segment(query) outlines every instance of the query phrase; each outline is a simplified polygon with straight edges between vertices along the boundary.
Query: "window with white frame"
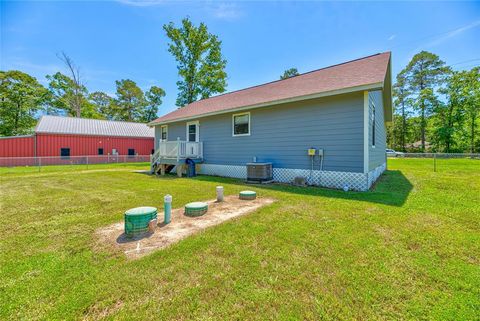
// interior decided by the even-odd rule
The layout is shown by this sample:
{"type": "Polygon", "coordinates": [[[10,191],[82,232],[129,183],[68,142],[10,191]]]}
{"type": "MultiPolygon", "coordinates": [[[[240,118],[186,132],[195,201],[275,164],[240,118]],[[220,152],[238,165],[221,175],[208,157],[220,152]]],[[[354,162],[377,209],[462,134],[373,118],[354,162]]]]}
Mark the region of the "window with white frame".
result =
{"type": "Polygon", "coordinates": [[[234,114],[232,120],[232,126],[233,136],[245,136],[250,135],[250,113],[243,113],[239,114],[234,114]]]}
{"type": "Polygon", "coordinates": [[[162,127],[161,125],[160,132],[160,140],[163,141],[167,141],[168,133],[168,127],[167,125],[163,125],[162,127]]]}

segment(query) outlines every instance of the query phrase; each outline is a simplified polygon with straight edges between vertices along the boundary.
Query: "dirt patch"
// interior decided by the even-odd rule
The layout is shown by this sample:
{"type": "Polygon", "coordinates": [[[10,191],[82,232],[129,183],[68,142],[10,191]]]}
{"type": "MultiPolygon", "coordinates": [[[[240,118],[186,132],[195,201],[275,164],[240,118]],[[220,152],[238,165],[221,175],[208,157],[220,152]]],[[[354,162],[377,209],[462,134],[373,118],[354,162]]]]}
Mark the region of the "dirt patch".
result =
{"type": "Polygon", "coordinates": [[[158,218],[159,222],[154,233],[145,234],[134,238],[127,238],[124,232],[124,222],[116,223],[101,229],[97,230],[100,246],[108,245],[117,250],[123,251],[129,259],[139,258],[156,250],[162,249],[187,237],[211,226],[217,225],[227,220],[250,213],[266,205],[272,204],[275,200],[270,198],[258,198],[254,200],[241,200],[236,196],[226,196],[223,202],[218,203],[214,200],[207,201],[209,207],[207,213],[199,217],[189,217],[184,215],[184,208],[173,209],[171,215],[171,224],[163,225],[163,212],[158,212],[158,218]]]}

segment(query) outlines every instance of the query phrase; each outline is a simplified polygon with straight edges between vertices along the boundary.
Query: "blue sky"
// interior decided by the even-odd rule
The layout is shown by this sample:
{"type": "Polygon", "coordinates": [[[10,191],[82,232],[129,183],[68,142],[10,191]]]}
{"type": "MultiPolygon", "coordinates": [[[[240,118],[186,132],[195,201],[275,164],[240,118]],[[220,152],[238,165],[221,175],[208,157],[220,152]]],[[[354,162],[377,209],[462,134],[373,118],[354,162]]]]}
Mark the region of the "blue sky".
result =
{"type": "Polygon", "coordinates": [[[404,67],[415,53],[421,50],[428,50],[437,54],[455,69],[462,69],[480,65],[480,2],[233,2],[176,2],[156,0],[136,1],[132,0],[75,2],[71,1],[31,2],[20,1],[12,2],[0,0],[1,29],[0,70],[18,69],[33,75],[46,85],[45,75],[66,70],[55,54],[63,50],[79,65],[90,92],[100,90],[111,94],[115,92],[114,80],[130,78],[146,91],[152,84],[164,88],[167,93],[159,115],[175,109],[177,72],[175,59],[167,52],[167,40],[161,26],[171,21],[178,24],[183,17],[188,16],[196,23],[205,22],[211,32],[218,35],[223,43],[223,53],[227,59],[228,91],[234,90],[274,80],[287,68],[296,67],[303,72],[391,49],[393,57],[393,70],[395,74],[404,67]]]}

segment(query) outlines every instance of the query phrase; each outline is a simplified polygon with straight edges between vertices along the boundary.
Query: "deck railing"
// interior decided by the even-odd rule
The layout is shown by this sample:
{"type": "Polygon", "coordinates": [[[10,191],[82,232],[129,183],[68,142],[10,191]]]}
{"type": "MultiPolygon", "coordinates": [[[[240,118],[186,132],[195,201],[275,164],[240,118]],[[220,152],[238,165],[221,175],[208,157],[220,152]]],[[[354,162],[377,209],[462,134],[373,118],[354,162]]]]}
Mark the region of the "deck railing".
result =
{"type": "Polygon", "coordinates": [[[191,158],[203,158],[203,142],[191,142],[176,140],[178,141],[159,141],[158,147],[153,156],[151,160],[155,161],[161,158],[173,159],[177,159],[178,162],[180,159],[191,158]]]}

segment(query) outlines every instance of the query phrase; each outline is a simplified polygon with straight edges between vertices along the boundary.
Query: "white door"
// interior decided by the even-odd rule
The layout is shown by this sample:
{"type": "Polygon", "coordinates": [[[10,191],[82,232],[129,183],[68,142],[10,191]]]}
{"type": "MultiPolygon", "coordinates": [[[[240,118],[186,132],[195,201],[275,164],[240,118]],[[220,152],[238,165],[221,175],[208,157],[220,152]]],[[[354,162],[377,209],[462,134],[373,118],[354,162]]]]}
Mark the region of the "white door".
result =
{"type": "Polygon", "coordinates": [[[186,125],[186,156],[189,157],[197,157],[199,149],[198,145],[199,139],[199,124],[198,120],[193,122],[188,122],[186,125]]]}

